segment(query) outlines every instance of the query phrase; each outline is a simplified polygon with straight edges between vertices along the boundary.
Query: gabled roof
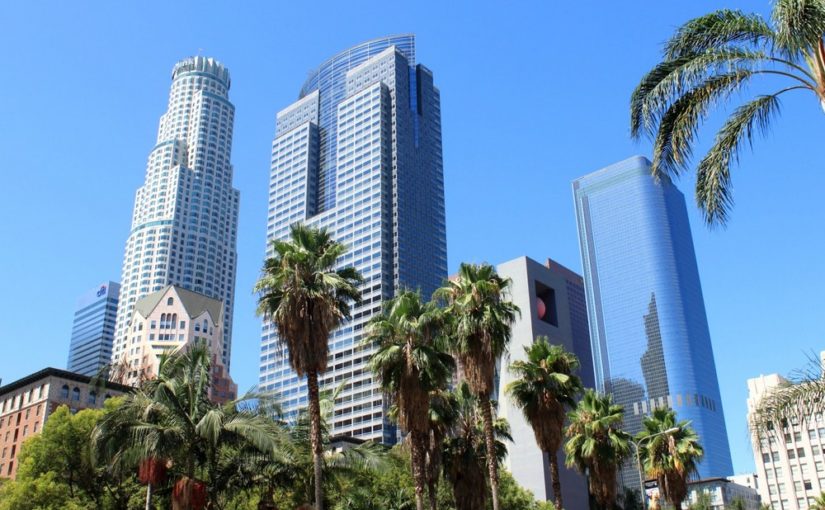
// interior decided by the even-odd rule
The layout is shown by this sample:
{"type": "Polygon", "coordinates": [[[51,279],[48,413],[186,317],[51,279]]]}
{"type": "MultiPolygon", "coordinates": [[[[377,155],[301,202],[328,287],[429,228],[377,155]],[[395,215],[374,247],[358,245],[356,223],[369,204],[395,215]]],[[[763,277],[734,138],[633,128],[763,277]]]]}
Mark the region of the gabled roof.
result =
{"type": "Polygon", "coordinates": [[[208,312],[213,320],[218,324],[222,324],[222,316],[223,310],[222,301],[211,298],[203,294],[191,291],[175,285],[169,285],[160,290],[148,295],[138,301],[135,305],[135,311],[144,317],[148,317],[152,312],[163,300],[172,288],[180,300],[190,319],[198,317],[204,312],[208,312]]]}

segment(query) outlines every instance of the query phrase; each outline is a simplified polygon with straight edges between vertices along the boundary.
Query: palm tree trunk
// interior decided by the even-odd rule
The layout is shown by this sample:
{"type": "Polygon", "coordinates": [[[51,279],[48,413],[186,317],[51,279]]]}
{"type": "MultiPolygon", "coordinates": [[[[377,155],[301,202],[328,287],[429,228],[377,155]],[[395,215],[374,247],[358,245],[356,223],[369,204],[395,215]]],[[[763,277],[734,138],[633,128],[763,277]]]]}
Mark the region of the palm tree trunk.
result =
{"type": "Polygon", "coordinates": [[[557,452],[548,452],[549,458],[550,473],[552,488],[554,496],[554,502],[555,508],[561,510],[563,507],[560,479],[559,477],[558,460],[557,452]]]}
{"type": "Polygon", "coordinates": [[[485,435],[485,439],[487,454],[487,465],[491,488],[491,493],[493,510],[500,510],[500,506],[498,494],[498,469],[495,448],[495,444],[492,414],[492,404],[488,395],[481,395],[479,400],[483,416],[485,435]]]}
{"type": "Polygon", "coordinates": [[[147,484],[147,490],[146,499],[145,510],[151,510],[152,485],[151,482],[147,484]]]}
{"type": "Polygon", "coordinates": [[[311,423],[311,445],[313,457],[315,490],[315,510],[323,510],[322,461],[323,450],[321,428],[321,422],[320,403],[318,383],[318,375],[316,371],[312,370],[307,372],[307,377],[310,419],[311,423]]]}
{"type": "Polygon", "coordinates": [[[410,433],[411,445],[411,458],[413,475],[415,488],[416,510],[425,510],[424,503],[424,491],[426,483],[425,468],[425,457],[423,440],[421,432],[414,431],[410,433]]]}
{"type": "Polygon", "coordinates": [[[428,491],[430,507],[430,510],[437,510],[437,484],[435,480],[428,481],[428,491]]]}

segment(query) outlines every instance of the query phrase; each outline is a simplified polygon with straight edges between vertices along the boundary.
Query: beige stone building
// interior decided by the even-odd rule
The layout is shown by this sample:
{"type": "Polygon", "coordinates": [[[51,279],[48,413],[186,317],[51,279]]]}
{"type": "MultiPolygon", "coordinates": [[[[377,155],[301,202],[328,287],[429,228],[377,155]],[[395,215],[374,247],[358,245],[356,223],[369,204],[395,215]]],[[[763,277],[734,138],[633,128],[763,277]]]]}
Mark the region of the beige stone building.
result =
{"type": "Polygon", "coordinates": [[[174,285],[170,285],[137,301],[129,328],[128,345],[119,361],[119,380],[133,386],[157,376],[162,355],[174,352],[200,342],[206,343],[212,353],[212,386],[209,397],[220,404],[237,398],[237,388],[226,370],[220,354],[223,336],[223,305],[221,301],[174,285]]]}
{"type": "Polygon", "coordinates": [[[108,398],[127,392],[130,388],[114,383],[106,383],[104,387],[92,384],[92,377],[54,368],[46,368],[0,388],[0,477],[14,479],[17,469],[17,459],[22,443],[28,438],[41,432],[50,414],[61,405],[67,405],[73,413],[87,408],[100,408],[108,398]]]}
{"type": "MultiPolygon", "coordinates": [[[[758,488],[763,503],[770,505],[773,510],[800,510],[808,508],[811,501],[825,490],[825,418],[821,412],[802,421],[793,421],[775,429],[773,434],[758,436],[752,433],[751,438],[756,468],[756,475],[759,481],[758,488]]],[[[748,380],[748,423],[763,397],[778,388],[792,383],[777,374],[769,374],[748,380]]]]}

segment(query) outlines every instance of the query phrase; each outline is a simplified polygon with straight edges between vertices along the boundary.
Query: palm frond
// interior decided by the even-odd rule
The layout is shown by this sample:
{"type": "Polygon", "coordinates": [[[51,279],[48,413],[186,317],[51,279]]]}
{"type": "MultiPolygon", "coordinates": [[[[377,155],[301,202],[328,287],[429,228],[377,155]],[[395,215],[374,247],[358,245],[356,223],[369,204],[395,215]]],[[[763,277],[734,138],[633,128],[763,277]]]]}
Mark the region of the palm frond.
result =
{"type": "Polygon", "coordinates": [[[710,49],[722,48],[732,44],[743,43],[752,45],[769,44],[773,38],[773,32],[771,28],[760,16],[753,14],[747,14],[737,10],[723,9],[691,20],[681,26],[666,44],[664,52],[665,58],[669,60],[676,59],[689,54],[700,53],[710,49]]]}
{"type": "Polygon", "coordinates": [[[825,33],[825,2],[821,0],[775,0],[772,17],[776,30],[776,41],[778,46],[791,55],[794,55],[818,46],[825,33]]]}

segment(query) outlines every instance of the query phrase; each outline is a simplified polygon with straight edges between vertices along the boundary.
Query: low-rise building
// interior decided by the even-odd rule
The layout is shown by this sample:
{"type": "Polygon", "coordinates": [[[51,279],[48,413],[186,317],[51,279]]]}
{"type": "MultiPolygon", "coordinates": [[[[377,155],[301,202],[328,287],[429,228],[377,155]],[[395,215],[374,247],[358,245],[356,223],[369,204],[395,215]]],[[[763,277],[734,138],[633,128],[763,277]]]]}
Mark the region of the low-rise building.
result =
{"type": "Polygon", "coordinates": [[[688,496],[683,506],[687,507],[697,502],[701,493],[705,493],[710,497],[709,501],[712,510],[724,510],[732,508],[740,508],[744,510],[759,510],[761,505],[761,499],[758,492],[755,488],[742,485],[733,481],[733,477],[725,478],[719,477],[688,482],[688,496]],[[736,507],[737,501],[741,501],[741,507],[736,507]]]}
{"type": "Polygon", "coordinates": [[[134,387],[142,382],[157,377],[162,355],[172,353],[200,342],[208,346],[211,352],[212,370],[212,384],[209,395],[211,400],[217,403],[224,403],[237,398],[237,386],[230,377],[220,355],[223,336],[223,305],[221,301],[174,285],[170,285],[137,301],[135,305],[134,313],[128,329],[129,335],[128,345],[122,358],[116,362],[120,365],[118,380],[134,387]]]}
{"type": "Polygon", "coordinates": [[[0,477],[14,478],[17,470],[17,457],[24,440],[40,432],[51,413],[60,405],[67,405],[74,412],[90,408],[101,408],[108,398],[128,392],[130,388],[122,385],[108,382],[103,385],[93,384],[93,378],[85,375],[54,368],[47,368],[1,387],[0,388],[0,477]]]}

